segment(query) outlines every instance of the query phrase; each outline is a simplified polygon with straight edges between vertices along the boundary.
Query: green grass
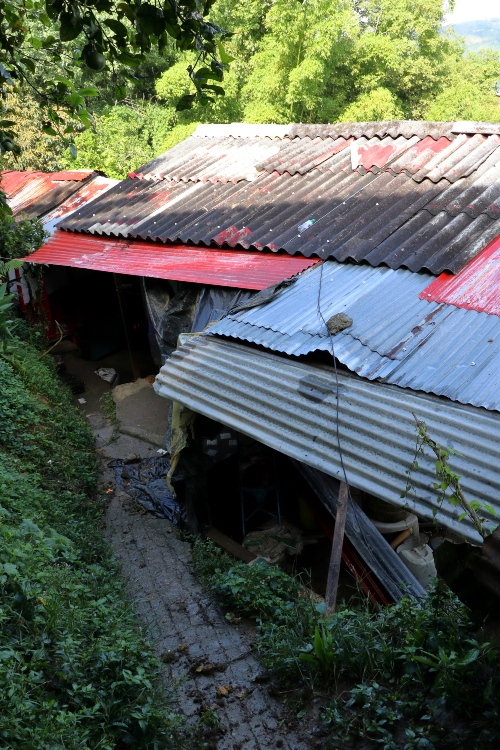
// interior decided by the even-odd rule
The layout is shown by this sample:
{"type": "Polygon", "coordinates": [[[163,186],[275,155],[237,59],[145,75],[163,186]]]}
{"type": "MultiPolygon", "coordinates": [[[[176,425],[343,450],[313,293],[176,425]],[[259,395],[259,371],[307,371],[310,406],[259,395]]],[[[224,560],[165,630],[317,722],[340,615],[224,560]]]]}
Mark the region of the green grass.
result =
{"type": "Polygon", "coordinates": [[[108,549],[100,533],[104,505],[96,492],[97,469],[91,431],[79,411],[72,406],[70,393],[59,384],[50,356],[39,360],[37,350],[26,340],[9,359],[0,358],[0,681],[0,747],[27,750],[107,750],[113,748],[178,748],[191,745],[180,718],[173,713],[166,696],[157,689],[158,664],[136,623],[108,549]]]}
{"type": "Polygon", "coordinates": [[[263,663],[286,692],[296,690],[300,701],[315,694],[321,696],[323,705],[321,719],[327,730],[326,747],[338,748],[340,743],[361,740],[389,750],[401,750],[449,748],[460,750],[469,742],[475,749],[499,747],[500,739],[500,654],[491,644],[478,642],[467,610],[445,586],[436,585],[422,604],[406,599],[392,606],[376,609],[360,594],[357,603],[340,604],[335,614],[326,619],[324,605],[313,605],[302,589],[300,581],[263,562],[250,565],[235,562],[211,543],[198,540],[193,543],[193,563],[198,576],[214,593],[226,610],[255,619],[258,624],[258,648],[263,663]],[[449,727],[459,727],[458,736],[449,727]]]}

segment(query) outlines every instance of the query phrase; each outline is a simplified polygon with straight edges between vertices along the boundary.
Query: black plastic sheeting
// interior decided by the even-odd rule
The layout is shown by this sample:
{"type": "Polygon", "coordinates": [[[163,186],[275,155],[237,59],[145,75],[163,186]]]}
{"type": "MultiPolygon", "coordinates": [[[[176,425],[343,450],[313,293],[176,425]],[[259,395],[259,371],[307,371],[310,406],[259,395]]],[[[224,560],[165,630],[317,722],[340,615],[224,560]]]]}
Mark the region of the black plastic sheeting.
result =
{"type": "Polygon", "coordinates": [[[203,330],[208,324],[220,319],[231,309],[249,300],[256,293],[235,288],[207,286],[182,282],[144,278],[144,290],[149,320],[156,346],[152,346],[153,352],[159,350],[161,361],[157,364],[163,364],[177,347],[178,336],[182,333],[198,332],[203,330]]]}
{"type": "MultiPolygon", "coordinates": [[[[400,601],[404,596],[419,600],[426,598],[426,592],[410,571],[364,512],[356,503],[349,501],[348,505],[345,532],[348,538],[360,556],[385,588],[388,593],[395,602],[400,601]]],[[[337,509],[337,502],[340,484],[338,480],[300,462],[293,460],[293,462],[329,513],[335,518],[337,509]]]]}
{"type": "Polygon", "coordinates": [[[123,459],[115,459],[108,464],[114,471],[117,487],[129,495],[146,509],[159,517],[166,518],[177,525],[184,526],[186,522],[185,511],[174,496],[169,487],[166,479],[170,466],[170,458],[165,456],[140,459],[132,463],[125,463],[123,459]]]}

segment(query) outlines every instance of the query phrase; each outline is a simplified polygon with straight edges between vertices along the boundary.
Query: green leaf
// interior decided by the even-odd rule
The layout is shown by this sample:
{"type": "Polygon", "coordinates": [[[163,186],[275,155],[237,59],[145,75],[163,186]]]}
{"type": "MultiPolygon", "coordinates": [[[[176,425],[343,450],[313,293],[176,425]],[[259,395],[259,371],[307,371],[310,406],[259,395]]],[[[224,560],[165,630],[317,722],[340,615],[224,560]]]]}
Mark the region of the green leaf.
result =
{"type": "Polygon", "coordinates": [[[234,61],[235,58],[231,56],[225,51],[223,46],[220,40],[218,38],[216,41],[219,56],[223,65],[226,65],[233,61],[234,61]]]}
{"type": "Polygon", "coordinates": [[[6,574],[11,576],[16,575],[19,573],[18,568],[14,565],[10,563],[4,563],[3,565],[3,569],[6,574]]]}
{"type": "Polygon", "coordinates": [[[63,12],[60,16],[60,38],[62,42],[68,42],[74,40],[81,33],[83,26],[83,20],[74,16],[74,14],[70,12],[63,12]]]}
{"type": "Polygon", "coordinates": [[[196,98],[196,94],[187,94],[182,96],[177,103],[176,107],[176,111],[183,111],[191,109],[193,107],[194,99],[196,98]]]}
{"type": "Polygon", "coordinates": [[[42,129],[45,134],[53,136],[57,136],[57,133],[54,128],[50,125],[44,125],[42,129]]]}
{"type": "Polygon", "coordinates": [[[36,69],[34,61],[29,58],[23,57],[19,60],[31,71],[29,72],[35,73],[36,69]]]}
{"type": "Polygon", "coordinates": [[[74,87],[73,83],[69,79],[59,75],[55,75],[57,76],[54,76],[54,80],[64,84],[66,86],[70,89],[72,90],[74,87]]]}
{"type": "Polygon", "coordinates": [[[34,49],[38,50],[42,47],[43,41],[35,37],[31,37],[28,41],[34,49]]]}
{"type": "Polygon", "coordinates": [[[77,156],[77,150],[74,144],[75,143],[70,143],[69,146],[70,153],[72,158],[75,159],[77,156]]]}
{"type": "Polygon", "coordinates": [[[125,65],[136,67],[140,65],[141,61],[141,57],[137,55],[134,55],[128,51],[124,49],[117,57],[118,61],[125,65]]]}
{"type": "Polygon", "coordinates": [[[97,89],[93,87],[86,87],[88,88],[83,88],[79,90],[78,91],[78,95],[82,97],[96,96],[100,95],[97,89]]]}
{"type": "Polygon", "coordinates": [[[216,94],[221,96],[225,96],[225,91],[223,87],[217,85],[209,84],[205,84],[202,89],[208,89],[216,94]]]}
{"type": "Polygon", "coordinates": [[[126,26],[120,21],[116,19],[108,19],[103,22],[105,26],[111,29],[118,37],[125,38],[128,36],[128,32],[126,26]]]}
{"type": "Polygon", "coordinates": [[[165,20],[162,15],[159,14],[159,10],[155,6],[148,3],[142,3],[136,11],[136,17],[139,21],[142,29],[145,33],[156,36],[160,36],[165,29],[165,20]]]}
{"type": "Polygon", "coordinates": [[[126,98],[127,94],[127,90],[125,86],[121,85],[117,85],[114,90],[115,99],[119,101],[120,101],[126,98]]]}

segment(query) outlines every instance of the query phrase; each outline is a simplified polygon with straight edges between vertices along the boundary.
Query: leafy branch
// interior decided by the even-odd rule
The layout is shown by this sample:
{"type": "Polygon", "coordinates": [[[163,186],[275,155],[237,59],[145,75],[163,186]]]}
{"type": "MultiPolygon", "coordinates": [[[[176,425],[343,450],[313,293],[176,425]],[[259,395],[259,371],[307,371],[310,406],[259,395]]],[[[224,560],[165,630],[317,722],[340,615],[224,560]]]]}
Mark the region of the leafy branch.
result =
{"type": "MultiPolygon", "coordinates": [[[[449,467],[449,456],[459,454],[455,450],[443,447],[429,436],[425,422],[417,418],[416,414],[412,413],[417,426],[417,438],[415,455],[410,468],[407,472],[408,476],[408,483],[401,497],[406,497],[413,487],[411,476],[412,471],[418,468],[418,456],[423,455],[427,446],[436,456],[435,468],[438,481],[432,486],[439,491],[437,502],[441,504],[445,498],[454,506],[461,506],[464,512],[458,517],[459,522],[468,516],[478,532],[483,538],[487,536],[489,532],[484,528],[483,521],[478,515],[476,511],[483,506],[477,501],[469,501],[465,496],[460,484],[461,477],[449,467]],[[447,496],[447,492],[451,487],[452,493],[447,496]]],[[[494,515],[496,511],[490,506],[484,506],[487,511],[494,515]]]]}

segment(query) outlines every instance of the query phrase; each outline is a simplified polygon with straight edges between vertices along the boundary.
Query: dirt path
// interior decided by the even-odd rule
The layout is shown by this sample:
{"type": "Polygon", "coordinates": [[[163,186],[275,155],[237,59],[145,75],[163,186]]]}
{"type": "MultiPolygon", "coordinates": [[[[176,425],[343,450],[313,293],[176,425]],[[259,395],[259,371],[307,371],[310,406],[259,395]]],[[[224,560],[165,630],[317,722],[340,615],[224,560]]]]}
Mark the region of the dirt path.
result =
{"type": "MultiPolygon", "coordinates": [[[[120,563],[134,607],[164,665],[164,683],[176,686],[180,710],[189,718],[203,718],[211,747],[221,750],[302,750],[317,746],[319,739],[308,733],[304,740],[291,725],[282,704],[269,694],[266,675],[252,652],[252,634],[236,628],[225,619],[224,614],[202,588],[192,573],[190,545],[180,539],[176,528],[166,520],[157,518],[146,511],[125,493],[117,492],[111,500],[106,517],[106,534],[120,563]]],[[[113,482],[113,476],[106,463],[111,459],[125,456],[133,452],[142,457],[150,456],[156,447],[125,434],[107,445],[112,431],[99,413],[89,415],[102,461],[101,481],[108,484],[113,482]]]]}

